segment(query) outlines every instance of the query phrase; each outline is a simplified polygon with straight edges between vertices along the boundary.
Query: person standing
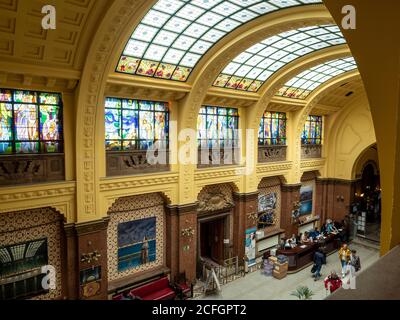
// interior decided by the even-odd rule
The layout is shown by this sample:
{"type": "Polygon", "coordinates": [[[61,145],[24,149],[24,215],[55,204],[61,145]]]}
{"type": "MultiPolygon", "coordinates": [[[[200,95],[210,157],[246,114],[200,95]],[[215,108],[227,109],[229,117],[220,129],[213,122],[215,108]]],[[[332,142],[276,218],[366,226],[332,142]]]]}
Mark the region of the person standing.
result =
{"type": "Polygon", "coordinates": [[[145,236],[143,240],[141,251],[141,259],[142,264],[146,264],[148,261],[148,251],[149,247],[147,237],[145,236]]]}
{"type": "Polygon", "coordinates": [[[314,256],[314,264],[313,269],[315,269],[315,271],[313,275],[314,279],[314,281],[318,281],[320,279],[321,275],[321,272],[320,274],[323,265],[326,264],[326,257],[320,247],[315,253],[314,256]]]}
{"type": "Polygon", "coordinates": [[[342,278],[346,277],[345,276],[345,269],[347,265],[350,260],[350,257],[351,253],[346,243],[344,243],[341,248],[340,248],[338,253],[341,264],[342,270],[342,278]]]}
{"type": "Polygon", "coordinates": [[[361,270],[361,265],[359,256],[357,256],[357,251],[355,250],[351,250],[350,260],[350,264],[354,267],[355,271],[356,272],[357,272],[361,270]]]}
{"type": "Polygon", "coordinates": [[[356,288],[356,273],[355,268],[350,261],[346,266],[345,269],[345,275],[343,279],[342,280],[342,287],[347,290],[350,289],[355,290],[356,288]]]}
{"type": "Polygon", "coordinates": [[[330,293],[332,293],[342,286],[342,282],[340,278],[338,276],[335,271],[332,271],[330,275],[324,280],[325,289],[330,291],[330,293]]]}

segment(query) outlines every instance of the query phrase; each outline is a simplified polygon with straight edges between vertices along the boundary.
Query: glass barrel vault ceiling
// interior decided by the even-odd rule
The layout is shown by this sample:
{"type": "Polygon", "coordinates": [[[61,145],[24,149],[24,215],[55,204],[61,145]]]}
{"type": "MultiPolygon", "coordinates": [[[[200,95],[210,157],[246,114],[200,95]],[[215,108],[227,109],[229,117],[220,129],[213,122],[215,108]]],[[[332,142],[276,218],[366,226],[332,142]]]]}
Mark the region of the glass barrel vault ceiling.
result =
{"type": "Polygon", "coordinates": [[[251,20],[274,11],[290,7],[312,4],[321,4],[322,0],[232,0],[228,1],[220,0],[160,0],[152,7],[134,31],[123,52],[116,69],[117,72],[164,79],[168,79],[185,82],[200,59],[215,43],[230,32],[251,20]]]}
{"type": "Polygon", "coordinates": [[[337,59],[316,66],[301,73],[289,81],[278,91],[276,95],[279,96],[296,99],[306,99],[312,92],[314,90],[326,82],[341,74],[357,69],[357,65],[353,57],[349,57],[347,58],[337,59]]]}
{"type": "Polygon", "coordinates": [[[230,63],[226,67],[214,82],[213,86],[252,92],[257,92],[262,85],[277,71],[287,64],[300,57],[321,49],[347,43],[337,25],[324,25],[322,26],[312,26],[286,32],[270,37],[246,50],[239,55],[230,63]]]}

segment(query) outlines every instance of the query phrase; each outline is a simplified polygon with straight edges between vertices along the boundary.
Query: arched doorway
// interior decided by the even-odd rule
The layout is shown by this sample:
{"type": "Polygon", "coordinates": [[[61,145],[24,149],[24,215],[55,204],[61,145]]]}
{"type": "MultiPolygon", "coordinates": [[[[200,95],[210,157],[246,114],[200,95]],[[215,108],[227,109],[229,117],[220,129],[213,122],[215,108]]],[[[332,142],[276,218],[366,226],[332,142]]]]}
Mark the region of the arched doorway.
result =
{"type": "Polygon", "coordinates": [[[356,164],[357,176],[358,180],[356,184],[355,203],[354,201],[353,212],[357,214],[357,236],[376,242],[380,242],[381,216],[381,193],[379,167],[377,160],[377,150],[376,146],[372,146],[365,151],[356,164]]]}

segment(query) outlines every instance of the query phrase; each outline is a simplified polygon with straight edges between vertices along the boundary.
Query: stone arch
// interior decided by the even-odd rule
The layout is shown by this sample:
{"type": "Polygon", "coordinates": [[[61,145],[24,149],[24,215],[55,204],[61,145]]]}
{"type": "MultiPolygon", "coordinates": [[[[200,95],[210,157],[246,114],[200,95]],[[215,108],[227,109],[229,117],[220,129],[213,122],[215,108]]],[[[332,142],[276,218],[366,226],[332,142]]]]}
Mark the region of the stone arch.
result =
{"type": "Polygon", "coordinates": [[[372,144],[363,150],[363,151],[358,157],[354,163],[352,173],[352,178],[356,180],[356,179],[360,179],[364,170],[366,166],[371,165],[373,167],[375,175],[379,175],[380,171],[379,166],[379,161],[377,156],[378,154],[376,146],[376,144],[372,144]],[[373,154],[369,154],[372,149],[374,151],[373,154]]]}

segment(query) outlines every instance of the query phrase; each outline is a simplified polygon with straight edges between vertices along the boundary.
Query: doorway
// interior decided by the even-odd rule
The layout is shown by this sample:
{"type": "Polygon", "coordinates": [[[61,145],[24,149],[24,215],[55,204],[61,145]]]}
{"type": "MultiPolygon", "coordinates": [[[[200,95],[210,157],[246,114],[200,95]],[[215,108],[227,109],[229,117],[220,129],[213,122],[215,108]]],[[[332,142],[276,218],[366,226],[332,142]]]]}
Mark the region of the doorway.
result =
{"type": "Polygon", "coordinates": [[[226,217],[224,217],[208,221],[200,222],[200,256],[203,258],[209,259],[222,266],[225,258],[225,250],[224,246],[225,232],[226,217]]]}
{"type": "Polygon", "coordinates": [[[362,172],[361,185],[361,191],[358,197],[358,230],[357,234],[359,236],[375,242],[380,242],[381,216],[381,198],[380,179],[379,174],[374,173],[376,170],[372,164],[367,164],[362,172]]]}

